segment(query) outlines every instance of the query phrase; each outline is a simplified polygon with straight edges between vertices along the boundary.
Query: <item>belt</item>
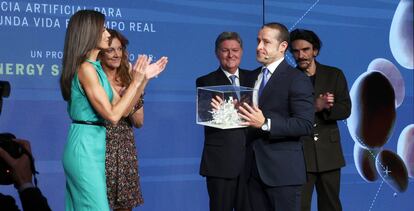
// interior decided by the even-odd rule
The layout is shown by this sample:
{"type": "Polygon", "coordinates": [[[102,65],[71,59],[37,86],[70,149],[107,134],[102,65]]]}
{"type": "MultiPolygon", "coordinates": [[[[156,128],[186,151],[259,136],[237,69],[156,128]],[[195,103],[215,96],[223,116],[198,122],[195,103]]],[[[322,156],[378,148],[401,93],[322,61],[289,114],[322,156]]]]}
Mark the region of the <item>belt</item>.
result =
{"type": "Polygon", "coordinates": [[[72,123],[77,124],[93,125],[98,126],[105,126],[105,123],[104,122],[100,122],[86,121],[73,120],[72,123]]]}

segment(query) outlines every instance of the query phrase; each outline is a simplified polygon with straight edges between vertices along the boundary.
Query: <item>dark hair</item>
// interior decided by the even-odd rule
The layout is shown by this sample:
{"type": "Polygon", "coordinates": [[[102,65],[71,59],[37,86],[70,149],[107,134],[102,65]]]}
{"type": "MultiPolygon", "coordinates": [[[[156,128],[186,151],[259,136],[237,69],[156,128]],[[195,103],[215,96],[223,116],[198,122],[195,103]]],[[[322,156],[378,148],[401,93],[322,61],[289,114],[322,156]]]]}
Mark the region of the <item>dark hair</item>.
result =
{"type": "Polygon", "coordinates": [[[75,74],[79,67],[87,58],[89,52],[97,47],[101,39],[103,29],[105,20],[105,16],[101,13],[93,10],[81,10],[77,12],[70,18],[66,32],[62,64],[62,72],[60,80],[61,93],[65,101],[69,101],[71,96],[71,84],[75,74]]]}
{"type": "Polygon", "coordinates": [[[227,40],[233,40],[237,41],[240,45],[240,46],[243,50],[243,43],[241,38],[237,32],[223,32],[216,38],[215,45],[215,52],[217,52],[222,42],[226,41],[227,40]]]}
{"type": "Polygon", "coordinates": [[[279,32],[279,36],[275,38],[280,42],[280,43],[284,41],[288,42],[289,44],[289,32],[286,26],[280,23],[276,22],[270,22],[272,23],[267,23],[262,26],[262,29],[266,27],[280,31],[279,32]]]}
{"type": "Polygon", "coordinates": [[[318,50],[318,55],[322,46],[322,43],[318,36],[312,31],[303,29],[296,29],[290,33],[290,43],[291,43],[296,40],[304,40],[312,44],[313,48],[317,50],[318,50]]]}
{"type": "MultiPolygon", "coordinates": [[[[122,86],[128,87],[132,80],[132,78],[129,71],[130,64],[128,58],[127,45],[129,44],[129,40],[123,35],[119,32],[115,30],[111,29],[107,29],[110,35],[109,41],[109,45],[111,45],[113,40],[117,38],[120,42],[122,47],[122,54],[120,66],[117,68],[115,81],[119,81],[122,86]]],[[[105,50],[100,52],[99,57],[102,60],[105,50]]]]}

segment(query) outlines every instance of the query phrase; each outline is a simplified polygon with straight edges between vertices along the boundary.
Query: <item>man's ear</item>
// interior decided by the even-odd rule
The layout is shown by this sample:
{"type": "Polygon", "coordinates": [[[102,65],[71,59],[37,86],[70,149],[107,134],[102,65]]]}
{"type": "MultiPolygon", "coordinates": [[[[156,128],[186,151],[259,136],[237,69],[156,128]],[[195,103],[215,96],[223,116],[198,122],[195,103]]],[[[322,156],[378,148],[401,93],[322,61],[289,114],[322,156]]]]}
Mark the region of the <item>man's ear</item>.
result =
{"type": "Polygon", "coordinates": [[[319,50],[318,49],[314,49],[313,52],[313,56],[315,57],[319,55],[319,50]]]}
{"type": "Polygon", "coordinates": [[[284,42],[281,42],[279,46],[279,50],[283,53],[286,53],[288,46],[288,42],[286,41],[282,41],[284,42]]]}

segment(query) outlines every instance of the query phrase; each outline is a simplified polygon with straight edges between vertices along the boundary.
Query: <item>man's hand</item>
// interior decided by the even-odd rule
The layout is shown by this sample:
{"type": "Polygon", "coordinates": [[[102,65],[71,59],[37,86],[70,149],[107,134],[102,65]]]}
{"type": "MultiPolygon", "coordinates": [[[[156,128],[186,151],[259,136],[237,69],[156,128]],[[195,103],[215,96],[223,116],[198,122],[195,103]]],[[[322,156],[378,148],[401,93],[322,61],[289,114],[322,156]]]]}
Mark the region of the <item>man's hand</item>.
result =
{"type": "Polygon", "coordinates": [[[266,119],[263,114],[261,110],[255,105],[252,107],[246,103],[243,103],[243,106],[241,106],[240,105],[239,110],[241,113],[239,113],[240,117],[246,121],[242,123],[241,124],[241,125],[254,127],[255,128],[259,128],[264,124],[266,119]]]}
{"type": "MultiPolygon", "coordinates": [[[[32,171],[29,158],[27,154],[23,154],[20,158],[16,159],[10,156],[6,151],[1,148],[0,149],[0,159],[4,160],[11,168],[12,177],[15,185],[19,188],[22,184],[29,183],[33,182],[32,181],[32,171]]],[[[30,153],[31,153],[30,148],[30,143],[24,140],[13,140],[16,141],[30,153]]]]}
{"type": "Polygon", "coordinates": [[[328,110],[332,108],[334,104],[334,96],[332,93],[328,92],[327,92],[323,94],[320,94],[318,98],[316,98],[315,103],[315,109],[317,112],[321,111],[325,109],[328,110]]]}
{"type": "Polygon", "coordinates": [[[223,104],[223,101],[220,96],[216,95],[218,96],[215,96],[215,98],[212,98],[211,101],[210,105],[212,106],[214,110],[219,110],[221,105],[223,104]]]}

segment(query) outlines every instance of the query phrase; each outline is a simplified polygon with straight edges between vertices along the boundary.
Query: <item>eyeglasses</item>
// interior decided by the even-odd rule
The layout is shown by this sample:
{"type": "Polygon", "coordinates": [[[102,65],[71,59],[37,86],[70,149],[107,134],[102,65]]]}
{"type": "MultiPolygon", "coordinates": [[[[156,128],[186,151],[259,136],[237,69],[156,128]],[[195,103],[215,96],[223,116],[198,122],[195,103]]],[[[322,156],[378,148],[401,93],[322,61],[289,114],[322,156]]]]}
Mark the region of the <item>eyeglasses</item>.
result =
{"type": "Polygon", "coordinates": [[[120,53],[122,53],[124,49],[123,47],[114,48],[110,47],[110,48],[104,50],[105,53],[109,55],[113,55],[115,52],[120,53]]]}

